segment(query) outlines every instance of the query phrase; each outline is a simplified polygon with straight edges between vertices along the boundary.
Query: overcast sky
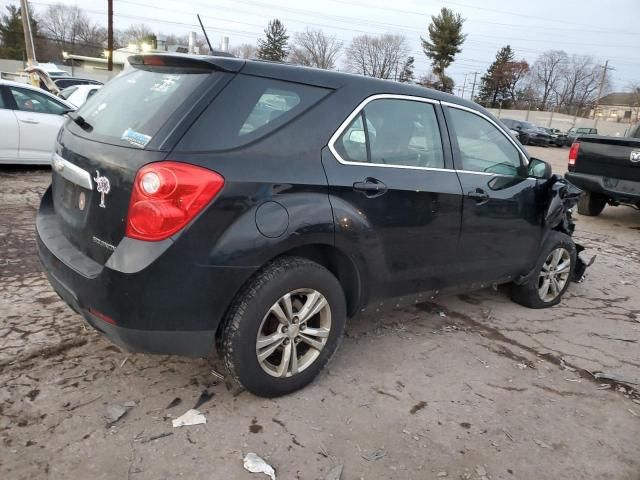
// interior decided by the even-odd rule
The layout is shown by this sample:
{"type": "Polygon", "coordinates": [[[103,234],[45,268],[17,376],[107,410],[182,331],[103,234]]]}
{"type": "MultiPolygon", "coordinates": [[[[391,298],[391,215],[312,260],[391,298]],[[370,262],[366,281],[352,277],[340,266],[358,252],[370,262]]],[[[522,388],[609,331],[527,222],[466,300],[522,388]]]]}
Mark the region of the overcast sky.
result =
{"type": "MultiPolygon", "coordinates": [[[[548,49],[561,49],[570,54],[586,54],[594,56],[601,63],[608,59],[614,69],[609,74],[615,88],[623,91],[632,82],[640,82],[640,0],[539,0],[506,2],[502,0],[460,0],[455,2],[423,0],[319,0],[314,1],[288,0],[114,0],[115,28],[124,29],[132,23],[147,23],[158,33],[182,34],[192,30],[200,31],[195,14],[200,13],[214,47],[218,45],[222,36],[229,36],[231,46],[243,43],[256,43],[269,19],[276,17],[283,21],[290,34],[309,28],[320,28],[347,43],[352,37],[363,34],[397,33],[405,35],[416,60],[416,73],[420,75],[429,71],[429,63],[420,46],[420,35],[425,36],[430,17],[445,6],[461,13],[465,19],[464,32],[469,34],[461,52],[448,72],[458,87],[462,86],[466,74],[477,71],[483,73],[494,58],[498,48],[510,43],[518,57],[533,63],[538,54],[548,49]]],[[[106,23],[107,0],[65,0],[61,3],[80,5],[97,21],[106,23]]],[[[38,0],[30,3],[40,12],[56,0],[38,0]]],[[[0,0],[0,5],[15,4],[18,0],[0,0]]],[[[466,81],[471,82],[473,75],[469,75],[466,81]]]]}

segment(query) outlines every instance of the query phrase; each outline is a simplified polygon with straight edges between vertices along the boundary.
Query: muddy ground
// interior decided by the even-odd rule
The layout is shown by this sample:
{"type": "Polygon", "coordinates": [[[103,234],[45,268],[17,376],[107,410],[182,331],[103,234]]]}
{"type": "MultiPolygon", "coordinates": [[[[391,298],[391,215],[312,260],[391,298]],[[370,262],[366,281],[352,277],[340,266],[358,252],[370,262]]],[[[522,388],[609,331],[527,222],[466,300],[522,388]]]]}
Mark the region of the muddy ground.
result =
{"type": "MultiPolygon", "coordinates": [[[[285,398],[266,400],[229,388],[204,360],[126,354],[84,327],[81,319],[59,300],[43,277],[34,248],[34,219],[38,202],[51,174],[45,169],[0,167],[0,479],[258,479],[267,477],[244,471],[241,458],[254,451],[272,463],[281,479],[322,479],[334,465],[344,465],[342,479],[542,479],[640,479],[640,401],[627,384],[640,382],[640,211],[607,207],[599,218],[577,217],[577,237],[597,259],[584,283],[572,285],[562,304],[549,310],[530,310],[511,303],[502,288],[446,297],[382,316],[352,319],[344,343],[328,369],[307,389],[285,398]],[[170,422],[200,401],[208,424],[173,429],[170,422]],[[128,404],[126,415],[111,425],[106,417],[111,406],[128,404]],[[603,371],[610,380],[593,376],[603,371]]],[[[556,170],[563,173],[567,149],[530,149],[538,156],[552,161],[556,170]]]]}

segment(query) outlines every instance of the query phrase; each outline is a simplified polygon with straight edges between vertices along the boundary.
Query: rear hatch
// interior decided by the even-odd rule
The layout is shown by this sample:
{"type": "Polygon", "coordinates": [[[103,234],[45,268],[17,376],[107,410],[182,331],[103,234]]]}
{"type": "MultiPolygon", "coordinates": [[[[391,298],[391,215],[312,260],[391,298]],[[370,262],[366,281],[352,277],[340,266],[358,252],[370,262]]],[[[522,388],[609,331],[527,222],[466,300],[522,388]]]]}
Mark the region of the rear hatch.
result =
{"type": "Polygon", "coordinates": [[[631,162],[631,152],[640,150],[640,140],[631,138],[583,136],[578,139],[580,146],[574,170],[575,172],[596,175],[607,178],[640,182],[640,162],[631,162]]]}
{"type": "Polygon", "coordinates": [[[127,215],[132,188],[137,171],[145,164],[165,159],[172,147],[188,127],[240,67],[242,62],[225,60],[216,65],[216,61],[188,57],[156,56],[132,57],[133,68],[110,81],[67,120],[59,136],[53,160],[52,192],[53,206],[61,232],[75,248],[100,264],[106,262],[125,234],[127,215]]]}

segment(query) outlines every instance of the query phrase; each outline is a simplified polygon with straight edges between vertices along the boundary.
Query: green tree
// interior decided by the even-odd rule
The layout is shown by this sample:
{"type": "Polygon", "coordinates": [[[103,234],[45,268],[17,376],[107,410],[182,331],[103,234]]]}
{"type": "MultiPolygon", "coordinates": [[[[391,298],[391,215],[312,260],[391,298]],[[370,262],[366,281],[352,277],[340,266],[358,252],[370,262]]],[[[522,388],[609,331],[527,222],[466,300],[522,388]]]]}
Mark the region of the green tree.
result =
{"type": "Polygon", "coordinates": [[[264,30],[265,34],[265,38],[258,41],[257,57],[261,59],[276,61],[284,61],[288,55],[289,49],[287,45],[289,38],[287,34],[286,29],[280,20],[275,19],[269,22],[268,27],[264,30]]]}
{"type": "Polygon", "coordinates": [[[515,57],[513,51],[509,45],[507,45],[499,50],[494,61],[489,67],[487,71],[481,78],[480,90],[478,96],[478,102],[485,106],[496,107],[509,96],[509,73],[508,65],[513,62],[515,57]]]}
{"type": "Polygon", "coordinates": [[[414,64],[415,60],[413,56],[409,56],[403,65],[402,69],[398,78],[398,81],[402,83],[414,83],[414,64]]]}
{"type": "Polygon", "coordinates": [[[459,13],[455,13],[450,9],[443,7],[438,16],[431,16],[431,22],[428,27],[428,39],[421,38],[423,50],[426,56],[431,60],[432,64],[433,72],[439,79],[437,87],[440,90],[450,92],[453,90],[453,80],[445,74],[445,70],[450,66],[454,59],[456,54],[461,53],[461,47],[466,38],[466,34],[462,34],[462,28],[465,21],[459,13]]]}
{"type": "MultiPolygon", "coordinates": [[[[11,5],[6,5],[7,13],[0,16],[0,57],[17,60],[22,60],[26,58],[25,41],[22,23],[22,19],[20,10],[17,6],[11,5]]],[[[31,24],[32,34],[35,40],[38,34],[38,26],[36,20],[31,16],[31,24]]]]}

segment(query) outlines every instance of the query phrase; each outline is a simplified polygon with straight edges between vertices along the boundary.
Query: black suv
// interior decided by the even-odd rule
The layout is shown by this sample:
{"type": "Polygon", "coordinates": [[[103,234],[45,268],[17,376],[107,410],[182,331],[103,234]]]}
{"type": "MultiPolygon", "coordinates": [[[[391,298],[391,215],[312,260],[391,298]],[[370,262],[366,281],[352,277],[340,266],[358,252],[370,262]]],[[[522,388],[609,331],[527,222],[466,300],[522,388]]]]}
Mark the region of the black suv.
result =
{"type": "Polygon", "coordinates": [[[517,131],[519,135],[519,139],[523,145],[534,145],[548,147],[551,141],[551,136],[543,129],[529,122],[509,119],[501,119],[502,123],[512,130],[517,131]]]}
{"type": "Polygon", "coordinates": [[[580,266],[571,234],[570,212],[550,194],[565,189],[546,163],[531,158],[492,115],[477,105],[456,97],[416,86],[294,66],[229,58],[152,55],[131,57],[133,68],[110,82],[70,116],[59,133],[52,160],[52,184],[43,197],[37,219],[38,252],[53,287],[89,324],[126,350],[205,357],[217,347],[234,380],[258,395],[274,396],[292,392],[311,381],[337,349],[347,318],[386,298],[399,297],[393,304],[416,302],[442,292],[476,289],[494,284],[513,283],[513,300],[536,309],[557,304],[580,266]]]}

